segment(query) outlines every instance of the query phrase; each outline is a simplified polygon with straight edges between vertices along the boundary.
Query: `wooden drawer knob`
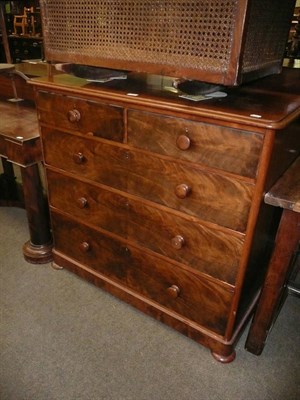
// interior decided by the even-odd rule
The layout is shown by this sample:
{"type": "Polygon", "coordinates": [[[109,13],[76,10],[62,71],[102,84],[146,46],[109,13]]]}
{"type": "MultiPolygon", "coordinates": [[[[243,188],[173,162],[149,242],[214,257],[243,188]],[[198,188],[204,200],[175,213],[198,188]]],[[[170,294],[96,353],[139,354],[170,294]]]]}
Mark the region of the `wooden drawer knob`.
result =
{"type": "Polygon", "coordinates": [[[68,115],[68,120],[72,123],[79,122],[81,118],[80,112],[76,109],[75,109],[68,111],[67,117],[68,115]]]}
{"type": "Polygon", "coordinates": [[[79,152],[78,153],[74,153],[73,156],[73,161],[77,164],[82,164],[84,162],[85,158],[83,154],[84,153],[79,152]]]}
{"type": "Polygon", "coordinates": [[[191,143],[190,138],[186,135],[181,135],[177,138],[176,143],[177,147],[181,150],[188,150],[190,147],[191,143]]]}
{"type": "Polygon", "coordinates": [[[180,235],[176,235],[175,237],[171,239],[171,243],[173,247],[174,248],[179,250],[180,249],[184,246],[185,242],[185,239],[180,235]]]}
{"type": "Polygon", "coordinates": [[[177,186],[176,185],[175,192],[176,196],[181,199],[183,199],[187,197],[191,192],[191,188],[186,184],[181,184],[177,186]]]}
{"type": "Polygon", "coordinates": [[[168,293],[170,297],[175,298],[177,298],[179,296],[180,292],[180,290],[178,286],[174,285],[170,286],[167,290],[167,294],[168,293]]]}
{"type": "Polygon", "coordinates": [[[78,207],[82,209],[86,207],[87,207],[88,203],[87,199],[83,197],[81,197],[77,199],[77,203],[78,207]]]}
{"type": "Polygon", "coordinates": [[[89,251],[90,250],[90,246],[89,243],[84,241],[85,242],[80,243],[79,247],[82,252],[85,253],[89,251]]]}

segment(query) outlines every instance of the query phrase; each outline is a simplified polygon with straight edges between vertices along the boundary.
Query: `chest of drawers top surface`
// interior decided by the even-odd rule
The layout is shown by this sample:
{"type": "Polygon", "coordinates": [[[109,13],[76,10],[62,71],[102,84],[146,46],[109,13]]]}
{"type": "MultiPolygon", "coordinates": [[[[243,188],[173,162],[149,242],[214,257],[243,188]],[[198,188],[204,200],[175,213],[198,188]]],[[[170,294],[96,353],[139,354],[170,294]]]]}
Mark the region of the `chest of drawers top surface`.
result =
{"type": "Polygon", "coordinates": [[[79,95],[121,104],[129,107],[133,104],[141,109],[150,109],[158,111],[180,114],[192,118],[202,117],[207,119],[213,118],[214,122],[233,126],[237,124],[244,124],[249,127],[281,129],[300,114],[300,73],[299,69],[285,68],[280,75],[273,75],[239,87],[225,87],[221,90],[227,93],[227,97],[196,102],[180,98],[178,93],[174,93],[173,78],[154,75],[137,74],[129,73],[127,79],[119,81],[113,81],[103,84],[92,83],[80,78],[65,74],[52,75],[47,77],[42,77],[31,80],[30,83],[41,89],[46,88],[79,95]]]}

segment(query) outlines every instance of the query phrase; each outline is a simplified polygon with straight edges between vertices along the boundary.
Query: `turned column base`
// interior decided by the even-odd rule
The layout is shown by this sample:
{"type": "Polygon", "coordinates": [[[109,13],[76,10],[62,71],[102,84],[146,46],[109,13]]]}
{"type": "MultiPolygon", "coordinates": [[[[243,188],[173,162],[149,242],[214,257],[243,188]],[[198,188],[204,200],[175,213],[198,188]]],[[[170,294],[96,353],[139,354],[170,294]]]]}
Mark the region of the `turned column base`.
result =
{"type": "Polygon", "coordinates": [[[45,264],[50,262],[53,260],[52,249],[53,246],[52,243],[45,244],[41,245],[35,245],[30,242],[32,241],[27,241],[23,246],[23,254],[26,261],[33,264],[45,264]]]}

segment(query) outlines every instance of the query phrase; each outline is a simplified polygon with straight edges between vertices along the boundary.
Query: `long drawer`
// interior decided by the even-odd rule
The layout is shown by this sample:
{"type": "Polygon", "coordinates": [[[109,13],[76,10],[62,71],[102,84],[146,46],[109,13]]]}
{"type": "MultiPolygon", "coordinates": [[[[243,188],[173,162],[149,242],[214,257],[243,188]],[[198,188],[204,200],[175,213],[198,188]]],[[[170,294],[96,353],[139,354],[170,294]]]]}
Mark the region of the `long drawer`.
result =
{"type": "Polygon", "coordinates": [[[163,116],[156,114],[134,110],[128,110],[128,143],[135,147],[145,149],[150,151],[193,162],[201,163],[212,167],[217,168],[240,175],[255,178],[259,159],[263,142],[263,135],[256,133],[225,127],[203,123],[177,118],[163,116]]]}
{"type": "Polygon", "coordinates": [[[240,258],[243,241],[243,235],[234,235],[222,230],[203,225],[194,219],[190,220],[160,209],[137,199],[112,192],[96,186],[47,169],[47,176],[49,191],[49,199],[51,207],[61,210],[89,224],[101,228],[130,240],[153,251],[185,264],[199,271],[231,284],[234,284],[240,258]]]}
{"type": "Polygon", "coordinates": [[[176,266],[145,254],[133,247],[125,246],[120,242],[112,239],[94,230],[53,212],[52,219],[55,247],[56,251],[120,283],[142,295],[162,305],[220,335],[224,334],[225,329],[233,294],[232,292],[211,281],[202,279],[198,276],[176,266]]]}
{"type": "Polygon", "coordinates": [[[150,153],[146,155],[142,152],[130,149],[125,146],[111,144],[104,141],[77,137],[53,129],[42,127],[45,163],[86,178],[126,192],[200,218],[241,232],[245,232],[253,191],[254,184],[227,176],[202,170],[179,162],[167,160],[150,153]]]}
{"type": "Polygon", "coordinates": [[[115,141],[122,142],[124,137],[123,108],[114,106],[102,104],[97,102],[83,99],[76,97],[48,93],[39,90],[37,94],[38,114],[40,122],[64,129],[73,130],[84,135],[100,137],[115,141]]]}

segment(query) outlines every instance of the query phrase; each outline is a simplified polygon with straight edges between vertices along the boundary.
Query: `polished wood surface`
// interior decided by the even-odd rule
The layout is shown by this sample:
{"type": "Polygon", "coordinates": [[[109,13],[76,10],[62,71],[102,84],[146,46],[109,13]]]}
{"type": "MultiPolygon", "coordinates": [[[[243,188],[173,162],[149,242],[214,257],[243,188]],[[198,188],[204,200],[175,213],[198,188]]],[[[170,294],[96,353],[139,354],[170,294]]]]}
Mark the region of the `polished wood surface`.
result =
{"type": "Polygon", "coordinates": [[[293,256],[297,249],[300,239],[300,158],[297,159],[276,183],[265,196],[265,202],[275,207],[281,207],[283,211],[276,237],[273,251],[260,297],[248,335],[245,347],[249,351],[257,355],[261,354],[264,348],[269,333],[274,323],[287,294],[287,286],[291,270],[293,256]]]}
{"type": "Polygon", "coordinates": [[[39,115],[40,121],[44,123],[48,123],[62,129],[71,129],[86,135],[107,138],[111,140],[122,141],[123,137],[123,108],[114,106],[99,104],[98,102],[90,101],[69,96],[53,95],[48,93],[38,92],[39,115]]]}
{"type": "Polygon", "coordinates": [[[38,164],[42,159],[42,155],[36,111],[32,103],[13,103],[6,101],[0,101],[0,108],[1,117],[0,128],[0,155],[8,165],[15,164],[21,167],[21,172],[25,205],[28,220],[30,239],[23,247],[23,253],[26,260],[30,262],[39,264],[48,262],[52,260],[52,240],[50,230],[47,205],[44,195],[39,171],[38,164]]]}
{"type": "Polygon", "coordinates": [[[8,146],[9,150],[6,150],[8,158],[17,159],[16,161],[21,164],[30,163],[30,159],[25,158],[32,156],[29,151],[27,153],[14,154],[14,150],[13,143],[20,143],[23,145],[30,145],[30,141],[35,141],[34,145],[37,147],[37,151],[33,155],[33,159],[42,159],[40,143],[39,142],[39,131],[36,113],[33,103],[27,102],[16,102],[16,103],[8,101],[2,98],[0,103],[1,107],[1,138],[2,150],[8,146]],[[8,142],[12,142],[12,148],[10,149],[8,142]]]}
{"type": "Polygon", "coordinates": [[[24,62],[13,65],[14,69],[9,73],[0,73],[0,96],[7,99],[17,97],[21,99],[34,102],[34,95],[32,86],[28,85],[27,81],[35,77],[47,76],[50,70],[52,74],[59,74],[59,72],[55,70],[55,68],[43,62],[35,62],[24,62]]]}
{"type": "Polygon", "coordinates": [[[108,235],[79,224],[68,218],[52,213],[52,220],[56,243],[55,251],[60,253],[108,277],[165,307],[178,313],[195,322],[212,329],[218,334],[224,334],[226,326],[225,316],[229,313],[230,303],[233,293],[232,289],[221,286],[211,280],[204,281],[199,276],[157,257],[134,246],[127,245],[108,235]],[[174,284],[178,286],[181,295],[174,302],[174,296],[167,290],[174,284]]]}
{"type": "Polygon", "coordinates": [[[265,78],[260,82],[226,90],[227,97],[206,100],[196,103],[181,98],[172,88],[172,78],[129,73],[128,79],[102,85],[64,74],[30,80],[35,87],[54,236],[54,266],[67,268],[209,348],[215,358],[222,362],[231,362],[235,356],[235,345],[256,303],[270,254],[269,243],[275,232],[274,219],[275,211],[263,203],[264,194],[295,159],[300,150],[299,126],[300,100],[294,89],[299,80],[292,70],[285,70],[282,76],[265,78]]]}
{"type": "Polygon", "coordinates": [[[150,151],[155,153],[172,156],[176,158],[201,164],[252,178],[256,175],[258,161],[263,139],[262,135],[256,134],[252,132],[196,122],[178,118],[166,117],[152,113],[129,110],[128,115],[128,142],[131,146],[150,151]]]}
{"type": "Polygon", "coordinates": [[[300,213],[300,160],[299,156],[296,160],[283,175],[265,196],[265,202],[271,205],[291,210],[295,212],[300,213]]]}
{"type": "Polygon", "coordinates": [[[159,158],[151,153],[147,154],[131,149],[124,145],[116,145],[102,141],[95,141],[89,137],[83,139],[53,129],[43,128],[43,139],[45,144],[44,155],[47,164],[79,175],[85,178],[132,194],[185,213],[240,231],[245,232],[254,186],[252,182],[244,182],[233,177],[206,171],[189,164],[178,163],[173,160],[159,158]],[[220,196],[215,196],[217,191],[220,196]]]}
{"type": "Polygon", "coordinates": [[[214,277],[230,284],[234,284],[244,238],[242,234],[235,234],[230,230],[224,229],[202,222],[195,221],[191,218],[181,216],[169,209],[159,208],[135,198],[112,192],[101,186],[97,186],[75,179],[69,174],[64,174],[48,169],[49,202],[54,208],[62,210],[76,218],[83,218],[87,224],[94,225],[111,233],[118,235],[128,241],[132,241],[139,245],[203,273],[214,277]]]}
{"type": "Polygon", "coordinates": [[[228,97],[220,99],[209,99],[205,101],[195,102],[181,98],[178,92],[174,91],[173,85],[174,79],[170,77],[129,73],[126,80],[109,82],[105,84],[94,83],[71,75],[61,74],[40,77],[35,79],[31,82],[37,87],[43,87],[48,84],[60,94],[76,94],[84,98],[88,96],[89,100],[103,99],[102,104],[126,104],[130,109],[130,105],[138,106],[140,110],[161,112],[164,116],[164,111],[168,109],[168,114],[189,118],[201,117],[201,119],[215,123],[217,118],[219,124],[223,124],[240,129],[246,127],[267,128],[281,129],[296,118],[299,114],[300,99],[299,95],[300,89],[299,70],[292,68],[284,68],[283,73],[279,75],[273,75],[239,87],[233,87],[223,88],[228,97]]]}

